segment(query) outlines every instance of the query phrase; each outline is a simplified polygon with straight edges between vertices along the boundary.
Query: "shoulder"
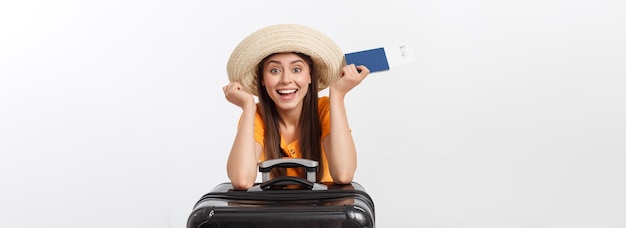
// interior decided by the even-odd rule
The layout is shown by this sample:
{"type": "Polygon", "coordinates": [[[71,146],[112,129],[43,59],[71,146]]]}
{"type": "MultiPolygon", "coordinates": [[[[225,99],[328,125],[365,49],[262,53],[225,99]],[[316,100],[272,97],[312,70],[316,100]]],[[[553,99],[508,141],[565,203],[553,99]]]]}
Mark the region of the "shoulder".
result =
{"type": "Polygon", "coordinates": [[[318,105],[324,104],[328,104],[329,102],[329,97],[327,96],[322,96],[318,98],[318,105]]]}
{"type": "Polygon", "coordinates": [[[329,106],[329,97],[327,96],[323,96],[318,98],[318,107],[322,108],[320,107],[324,106],[329,106]]]}
{"type": "Polygon", "coordinates": [[[327,96],[323,96],[318,98],[318,111],[320,114],[328,112],[330,108],[329,107],[329,97],[327,96]]]}

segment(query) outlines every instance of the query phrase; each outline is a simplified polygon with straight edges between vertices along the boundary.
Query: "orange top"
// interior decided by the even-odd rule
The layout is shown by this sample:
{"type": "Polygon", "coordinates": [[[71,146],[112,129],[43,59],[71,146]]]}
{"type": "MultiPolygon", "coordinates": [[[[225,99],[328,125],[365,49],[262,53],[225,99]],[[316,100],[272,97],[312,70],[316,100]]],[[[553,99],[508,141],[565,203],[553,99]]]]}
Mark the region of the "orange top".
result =
{"type": "MultiPolygon", "coordinates": [[[[318,99],[318,109],[321,127],[322,135],[321,139],[323,139],[330,134],[330,114],[329,99],[327,96],[323,96],[318,99]]],[[[284,157],[299,158],[303,158],[299,146],[299,139],[287,144],[281,136],[280,148],[284,151],[284,157]]],[[[254,136],[256,141],[264,148],[264,125],[260,115],[257,111],[255,118],[254,136]]],[[[322,144],[322,161],[317,161],[322,163],[324,168],[321,173],[322,177],[320,182],[334,182],[329,171],[327,157],[322,144]]],[[[298,176],[298,169],[287,169],[287,176],[298,176]]],[[[263,152],[260,157],[260,161],[266,160],[263,152]]]]}

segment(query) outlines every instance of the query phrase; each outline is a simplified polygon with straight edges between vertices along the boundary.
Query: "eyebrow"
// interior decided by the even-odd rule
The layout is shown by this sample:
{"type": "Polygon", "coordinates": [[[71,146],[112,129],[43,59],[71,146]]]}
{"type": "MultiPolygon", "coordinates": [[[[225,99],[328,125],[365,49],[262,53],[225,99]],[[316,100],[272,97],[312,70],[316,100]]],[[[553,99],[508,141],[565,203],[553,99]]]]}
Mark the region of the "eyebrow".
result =
{"type": "MultiPolygon", "coordinates": [[[[275,60],[269,60],[267,64],[269,65],[271,63],[275,63],[280,64],[280,62],[275,60]]],[[[300,62],[303,63],[305,62],[302,60],[295,60],[289,63],[292,64],[300,62]]]]}

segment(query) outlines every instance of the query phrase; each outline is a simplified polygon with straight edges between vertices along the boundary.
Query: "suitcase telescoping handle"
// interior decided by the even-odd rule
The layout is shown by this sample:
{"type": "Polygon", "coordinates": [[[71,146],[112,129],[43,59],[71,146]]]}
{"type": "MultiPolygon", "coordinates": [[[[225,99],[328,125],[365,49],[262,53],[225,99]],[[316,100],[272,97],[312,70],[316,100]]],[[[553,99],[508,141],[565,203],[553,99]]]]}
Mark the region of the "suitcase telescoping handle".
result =
{"type": "Polygon", "coordinates": [[[280,184],[299,184],[304,185],[313,190],[326,190],[328,186],[316,183],[316,172],[318,169],[318,162],[313,160],[298,158],[280,158],[276,159],[271,159],[259,163],[259,171],[262,175],[262,183],[254,186],[247,191],[261,191],[270,186],[280,184]],[[305,169],[307,178],[306,179],[295,177],[278,177],[270,180],[270,171],[275,167],[288,168],[296,168],[301,167],[305,169]]]}
{"type": "Polygon", "coordinates": [[[316,172],[318,169],[318,162],[313,160],[298,158],[279,158],[277,159],[272,159],[264,161],[259,163],[259,171],[262,175],[262,182],[267,182],[270,178],[270,172],[273,168],[277,167],[288,168],[294,168],[301,167],[305,168],[307,180],[311,182],[316,182],[316,172]]]}

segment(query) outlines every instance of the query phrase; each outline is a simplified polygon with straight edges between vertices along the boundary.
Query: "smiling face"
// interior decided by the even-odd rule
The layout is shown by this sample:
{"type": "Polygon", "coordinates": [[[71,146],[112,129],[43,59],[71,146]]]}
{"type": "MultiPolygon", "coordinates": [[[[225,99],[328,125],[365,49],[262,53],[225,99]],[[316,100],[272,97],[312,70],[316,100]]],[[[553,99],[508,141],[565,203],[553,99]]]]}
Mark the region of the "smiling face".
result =
{"type": "Polygon", "coordinates": [[[262,83],[266,90],[268,95],[274,102],[278,110],[290,110],[298,108],[302,109],[302,101],[308,92],[311,81],[311,74],[310,65],[301,57],[294,53],[279,53],[269,56],[263,63],[263,79],[262,83]]]}

